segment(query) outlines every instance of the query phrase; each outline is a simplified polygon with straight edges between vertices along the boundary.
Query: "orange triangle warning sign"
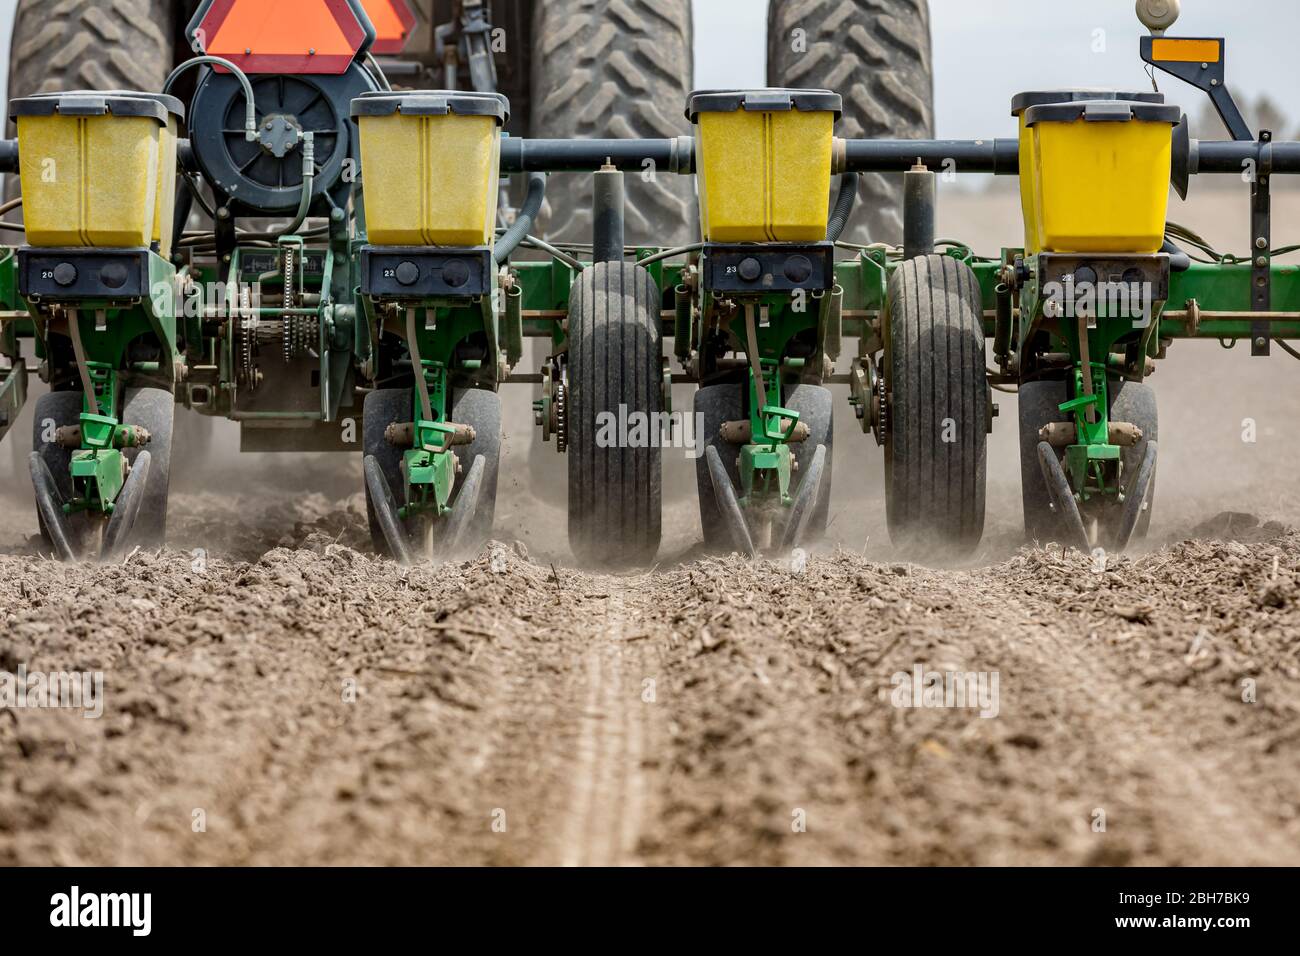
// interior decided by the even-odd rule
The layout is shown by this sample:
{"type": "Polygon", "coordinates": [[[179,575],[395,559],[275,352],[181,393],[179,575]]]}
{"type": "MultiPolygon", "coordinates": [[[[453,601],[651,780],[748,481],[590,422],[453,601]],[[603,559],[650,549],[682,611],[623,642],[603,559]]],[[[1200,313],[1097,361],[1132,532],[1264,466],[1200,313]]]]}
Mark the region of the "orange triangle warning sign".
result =
{"type": "Polygon", "coordinates": [[[416,25],[416,18],[407,0],[362,0],[365,10],[376,30],[376,39],[372,49],[373,53],[389,55],[402,52],[416,25]]]}
{"type": "Polygon", "coordinates": [[[325,74],[342,74],[371,38],[370,27],[360,0],[254,0],[207,0],[191,33],[197,46],[207,54],[226,58],[248,73],[325,74]]]}

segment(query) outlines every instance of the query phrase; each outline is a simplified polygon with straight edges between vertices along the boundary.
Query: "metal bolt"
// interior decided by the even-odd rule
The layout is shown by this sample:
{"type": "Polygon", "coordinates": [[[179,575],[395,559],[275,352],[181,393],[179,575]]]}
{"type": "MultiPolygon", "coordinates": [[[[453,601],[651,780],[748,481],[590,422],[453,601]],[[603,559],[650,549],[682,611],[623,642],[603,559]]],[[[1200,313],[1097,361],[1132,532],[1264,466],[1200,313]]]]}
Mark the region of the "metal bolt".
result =
{"type": "Polygon", "coordinates": [[[314,56],[316,52],[317,51],[313,48],[309,48],[308,55],[310,56],[314,56]]]}
{"type": "Polygon", "coordinates": [[[1254,340],[1255,347],[1259,348],[1263,348],[1266,343],[1266,339],[1263,337],[1256,337],[1254,340]]]}
{"type": "Polygon", "coordinates": [[[1255,242],[1256,247],[1260,249],[1265,249],[1268,244],[1267,238],[1261,236],[1256,239],[1255,242]]]}
{"type": "Polygon", "coordinates": [[[1268,265],[1268,258],[1264,256],[1260,256],[1255,260],[1255,264],[1259,267],[1264,267],[1268,265]]]}

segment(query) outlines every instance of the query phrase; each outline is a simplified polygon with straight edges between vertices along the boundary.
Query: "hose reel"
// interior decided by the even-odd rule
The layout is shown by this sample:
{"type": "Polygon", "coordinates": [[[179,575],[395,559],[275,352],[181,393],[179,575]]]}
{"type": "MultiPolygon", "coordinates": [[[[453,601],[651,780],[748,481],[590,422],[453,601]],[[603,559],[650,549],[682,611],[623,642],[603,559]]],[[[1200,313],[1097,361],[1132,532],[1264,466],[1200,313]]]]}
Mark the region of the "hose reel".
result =
{"type": "Polygon", "coordinates": [[[244,128],[245,98],[241,85],[233,75],[206,70],[193,97],[190,114],[191,145],[204,177],[233,205],[232,213],[257,216],[292,215],[299,205],[303,188],[303,143],[305,134],[312,134],[316,175],[312,190],[314,210],[343,206],[353,182],[359,179],[359,153],[356,130],[348,115],[351,99],[377,88],[373,77],[355,62],[341,75],[267,75],[251,77],[257,111],[257,139],[248,141],[244,128]]]}

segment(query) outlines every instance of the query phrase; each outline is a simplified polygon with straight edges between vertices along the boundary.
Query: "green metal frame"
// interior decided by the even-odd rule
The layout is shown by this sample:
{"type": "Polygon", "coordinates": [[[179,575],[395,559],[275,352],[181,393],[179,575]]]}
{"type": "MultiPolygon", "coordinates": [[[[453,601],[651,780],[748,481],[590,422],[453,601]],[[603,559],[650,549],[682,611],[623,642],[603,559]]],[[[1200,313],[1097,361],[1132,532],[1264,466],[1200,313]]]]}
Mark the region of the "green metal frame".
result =
{"type": "Polygon", "coordinates": [[[448,369],[444,363],[421,359],[422,369],[428,391],[432,420],[424,418],[418,393],[413,396],[414,439],[412,448],[404,452],[402,469],[406,482],[406,503],[399,508],[399,516],[405,520],[424,513],[438,518],[449,511],[456,472],[456,458],[450,444],[457,428],[446,423],[449,403],[448,369]]]}
{"type": "MultiPolygon", "coordinates": [[[[394,303],[391,312],[385,305],[360,296],[366,326],[374,331],[372,338],[377,341],[387,322],[392,331],[406,336],[407,323],[392,324],[392,310],[405,316],[410,309],[414,316],[415,343],[428,393],[431,418],[425,418],[418,388],[412,387],[413,447],[403,452],[402,470],[405,486],[399,517],[405,520],[422,515],[437,519],[451,510],[458,463],[451,441],[457,430],[449,421],[453,389],[473,386],[497,389],[511,356],[517,361],[523,335],[518,296],[507,306],[495,277],[492,292],[474,299],[432,297],[394,303]],[[487,350],[483,358],[457,358],[457,350],[463,343],[482,332],[487,350]]],[[[363,234],[354,239],[354,253],[366,242],[363,234]]]]}
{"type": "MultiPolygon", "coordinates": [[[[453,387],[499,387],[521,359],[524,337],[548,337],[557,356],[567,348],[564,320],[577,270],[559,260],[513,263],[510,285],[479,301],[429,300],[402,304],[420,311],[417,340],[435,417],[427,421],[413,408],[417,444],[403,455],[408,485],[404,514],[443,514],[450,508],[456,468],[446,421],[453,387]],[[458,345],[482,332],[488,351],[482,360],[457,359],[458,345]]],[[[108,403],[101,403],[101,418],[83,419],[83,446],[73,458],[79,490],[75,505],[108,513],[120,486],[120,394],[123,383],[137,376],[170,379],[168,364],[216,367],[217,399],[208,410],[229,416],[234,407],[235,360],[232,337],[216,334],[201,315],[177,314],[169,295],[124,308],[111,302],[78,302],[77,316],[89,365],[107,377],[108,403]],[[142,335],[152,335],[161,346],[160,362],[133,368],[127,362],[128,345],[142,335]]],[[[870,248],[835,264],[836,297],[810,298],[800,312],[791,296],[775,294],[750,299],[750,305],[766,307],[767,321],[756,329],[765,390],[769,397],[806,378],[805,360],[788,354],[795,339],[814,333],[818,351],[837,356],[842,335],[859,339],[859,361],[881,349],[890,275],[900,263],[882,248],[870,248]]],[[[321,408],[309,416],[324,422],[336,420],[341,405],[353,405],[352,383],[374,383],[379,369],[378,343],[385,326],[401,335],[391,315],[359,294],[359,250],[366,238],[336,225],[324,243],[284,237],[308,254],[324,253],[324,275],[302,276],[300,291],[320,296],[318,303],[291,312],[315,317],[319,324],[321,408]]],[[[1065,453],[1066,469],[1081,501],[1118,493],[1119,448],[1109,443],[1106,411],[1111,349],[1132,334],[1132,322],[1100,315],[1086,333],[1092,395],[1086,393],[1079,329],[1067,323],[1046,323],[1033,279],[1016,293],[1019,310],[1012,337],[1014,351],[1022,356],[1044,330],[1052,350],[1068,353],[1073,366],[1065,371],[1068,396],[1061,409],[1075,417],[1078,439],[1065,453]]],[[[1184,338],[1214,339],[1226,344],[1249,338],[1257,317],[1250,313],[1251,263],[1227,259],[1170,274],[1168,302],[1158,303],[1143,353],[1161,358],[1171,341],[1184,338]]],[[[760,507],[767,500],[791,503],[791,436],[799,416],[776,401],[761,406],[751,369],[744,374],[753,440],[740,450],[742,507],[760,507]]],[[[40,314],[16,294],[16,259],[11,250],[0,256],[0,353],[11,358],[11,370],[0,382],[0,436],[23,406],[27,369],[20,359],[19,338],[34,337],[37,358],[49,361],[40,314]]],[[[687,282],[688,264],[660,261],[647,267],[664,293],[664,336],[689,334],[691,348],[705,351],[705,330],[722,327],[726,352],[746,353],[737,315],[720,319],[715,298],[699,292],[689,323],[681,324],[673,308],[674,291],[687,282]]],[[[1272,263],[1270,337],[1300,340],[1300,265],[1272,263]]],[[[953,244],[945,252],[971,265],[980,287],[987,335],[994,335],[998,285],[1005,269],[1022,251],[1004,248],[996,258],[977,258],[968,247],[953,244]]],[[[171,283],[176,267],[152,255],[151,284],[171,283]]],[[[236,248],[223,272],[238,279],[241,259],[250,249],[236,248]]],[[[699,367],[707,384],[713,356],[701,355],[699,367]]],[[[287,310],[271,306],[259,308],[259,315],[276,318],[287,310]]],[[[216,268],[195,272],[198,281],[215,282],[216,268]]],[[[648,246],[635,252],[638,261],[659,251],[648,246]]],[[[848,382],[849,375],[835,374],[827,382],[848,382]]]]}
{"type": "MultiPolygon", "coordinates": [[[[1021,291],[1019,320],[1016,331],[1017,353],[1025,355],[1037,334],[1046,330],[1052,349],[1068,353],[1071,363],[1065,374],[1068,398],[1059,408],[1073,417],[1077,440],[1065,448],[1064,468],[1077,499],[1085,510],[1090,503],[1119,500],[1123,483],[1121,447],[1110,442],[1108,407],[1109,378],[1135,371],[1112,359],[1118,346],[1135,345],[1142,360],[1162,357],[1169,343],[1178,338],[1213,338],[1230,345],[1240,338],[1249,340],[1256,317],[1250,311],[1252,273],[1250,263],[1192,263],[1187,270],[1170,274],[1168,299],[1152,303],[1151,323],[1142,329],[1129,316],[1107,316],[1105,300],[1099,297],[1096,313],[1091,319],[1047,318],[1033,256],[1029,261],[1030,280],[1021,291]]],[[[1300,335],[1300,266],[1275,264],[1271,268],[1273,304],[1282,319],[1270,322],[1270,337],[1284,339],[1300,335]]],[[[1136,378],[1140,380],[1145,372],[1137,369],[1136,378]]]]}
{"type": "MultiPolygon", "coordinates": [[[[85,395],[80,418],[81,445],[70,456],[73,497],[62,506],[67,513],[86,511],[104,515],[111,514],[126,477],[121,449],[137,445],[140,432],[121,423],[123,395],[127,383],[138,377],[152,381],[171,381],[178,358],[174,288],[175,266],[152,252],[148,257],[150,294],[135,304],[123,306],[121,302],[84,300],[59,305],[65,322],[77,322],[95,402],[85,395]],[[160,346],[158,360],[131,364],[128,355],[130,344],[148,335],[160,346]]],[[[25,302],[28,319],[7,319],[4,334],[16,357],[16,336],[33,336],[37,358],[51,360],[45,335],[37,332],[37,325],[51,315],[39,309],[53,304],[25,302]]],[[[0,299],[5,306],[22,301],[17,294],[16,256],[10,251],[0,262],[0,299]]],[[[3,388],[11,415],[15,417],[25,395],[25,383],[5,382],[3,388]]],[[[18,362],[14,374],[26,375],[25,366],[18,362]]]]}
{"type": "Polygon", "coordinates": [[[26,315],[17,293],[16,256],[12,249],[0,251],[0,311],[15,317],[0,321],[0,355],[8,359],[7,369],[0,369],[0,440],[2,440],[17,419],[26,401],[27,369],[22,357],[19,342],[19,325],[30,327],[30,319],[16,317],[26,315]]]}

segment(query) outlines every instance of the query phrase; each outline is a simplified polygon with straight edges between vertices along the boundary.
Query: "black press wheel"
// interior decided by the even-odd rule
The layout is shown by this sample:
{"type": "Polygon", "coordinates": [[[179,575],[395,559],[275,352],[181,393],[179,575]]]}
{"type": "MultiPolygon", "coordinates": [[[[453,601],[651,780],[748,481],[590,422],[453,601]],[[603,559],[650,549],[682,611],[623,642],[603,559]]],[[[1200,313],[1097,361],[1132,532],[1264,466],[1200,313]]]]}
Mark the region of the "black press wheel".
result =
{"type": "Polygon", "coordinates": [[[833,397],[829,389],[819,385],[800,384],[791,389],[784,401],[784,406],[800,413],[800,421],[809,427],[809,435],[803,442],[795,443],[792,448],[798,467],[792,483],[793,494],[803,486],[804,480],[811,471],[818,446],[825,448],[816,499],[800,541],[805,544],[811,543],[825,535],[828,522],[831,487],[831,473],[833,453],[833,397]]]}
{"type": "Polygon", "coordinates": [[[1040,430],[1048,424],[1069,421],[1071,417],[1058,409],[1067,399],[1065,383],[1061,381],[1034,381],[1020,384],[1017,392],[1020,450],[1022,501],[1026,541],[1043,544],[1060,539],[1063,529],[1060,515],[1052,506],[1053,498],[1040,461],[1038,446],[1041,441],[1040,430]]]}
{"type": "Polygon", "coordinates": [[[473,426],[476,438],[470,444],[453,446],[460,468],[453,494],[453,501],[458,500],[464,489],[476,458],[483,457],[482,476],[479,481],[477,502],[459,545],[460,553],[474,553],[491,537],[494,520],[501,448],[501,399],[497,393],[482,389],[468,389],[455,391],[451,414],[452,422],[473,426]]]}
{"type": "MultiPolygon", "coordinates": [[[[401,469],[403,450],[385,439],[385,430],[389,424],[412,421],[413,407],[412,389],[408,388],[376,389],[365,396],[363,406],[363,459],[373,458],[377,469],[395,500],[400,493],[404,483],[401,469]]],[[[371,481],[366,482],[367,515],[372,544],[377,552],[401,560],[405,555],[393,554],[384,531],[384,525],[377,507],[376,495],[372,492],[371,481]]],[[[383,508],[385,502],[377,502],[383,508]]]]}
{"type": "MultiPolygon", "coordinates": [[[[1018,389],[1023,508],[1027,540],[1034,542],[1065,541],[1072,545],[1122,549],[1147,536],[1154,499],[1156,455],[1148,450],[1158,442],[1158,416],[1154,392],[1147,384],[1111,379],[1108,384],[1110,402],[1109,421],[1133,424],[1142,432],[1137,444],[1122,447],[1120,485],[1128,503],[1091,499],[1081,507],[1082,534],[1076,529],[1074,516],[1065,512],[1069,504],[1057,502],[1042,468],[1039,430],[1048,423],[1072,421],[1072,417],[1059,411],[1059,406],[1070,397],[1063,381],[1024,382],[1018,389]]],[[[1062,453],[1052,450],[1059,460],[1062,453]]]]}
{"type": "MultiPolygon", "coordinates": [[[[54,498],[61,503],[72,498],[72,481],[70,471],[72,449],[55,443],[55,433],[58,428],[77,425],[83,405],[83,394],[79,391],[58,391],[43,394],[36,399],[33,418],[33,452],[42,462],[49,476],[54,498]]],[[[78,558],[89,545],[93,530],[91,521],[85,513],[72,514],[66,518],[66,529],[55,529],[57,533],[52,535],[49,525],[38,506],[38,523],[44,544],[67,560],[69,551],[78,558]]]]}
{"type": "MultiPolygon", "coordinates": [[[[1122,448],[1123,477],[1121,484],[1127,493],[1132,491],[1145,462],[1150,473],[1144,481],[1143,501],[1136,506],[1141,508],[1131,535],[1121,546],[1144,539],[1148,533],[1154,505],[1156,463],[1154,459],[1147,463],[1149,443],[1158,443],[1158,415],[1156,398],[1153,389],[1144,383],[1113,380],[1108,384],[1111,400],[1110,421],[1131,423],[1137,426],[1143,435],[1137,444],[1122,448]]],[[[1116,518],[1116,526],[1123,520],[1116,518]]]]}
{"type": "Polygon", "coordinates": [[[143,427],[150,434],[150,441],[142,448],[125,449],[124,456],[134,465],[145,449],[149,452],[148,478],[139,490],[138,516],[126,536],[127,550],[135,546],[146,548],[161,548],[165,543],[170,480],[175,400],[173,393],[165,389],[153,387],[126,388],[122,418],[123,424],[143,427]]]}
{"type": "Polygon", "coordinates": [[[705,451],[710,446],[717,450],[721,465],[734,489],[739,489],[739,472],[736,464],[738,447],[722,440],[720,430],[723,422],[745,419],[743,388],[741,384],[720,384],[703,387],[695,393],[693,410],[701,422],[702,432],[697,438],[699,456],[695,460],[695,465],[703,542],[707,549],[722,552],[730,551],[733,545],[730,531],[714,488],[705,451]]]}

